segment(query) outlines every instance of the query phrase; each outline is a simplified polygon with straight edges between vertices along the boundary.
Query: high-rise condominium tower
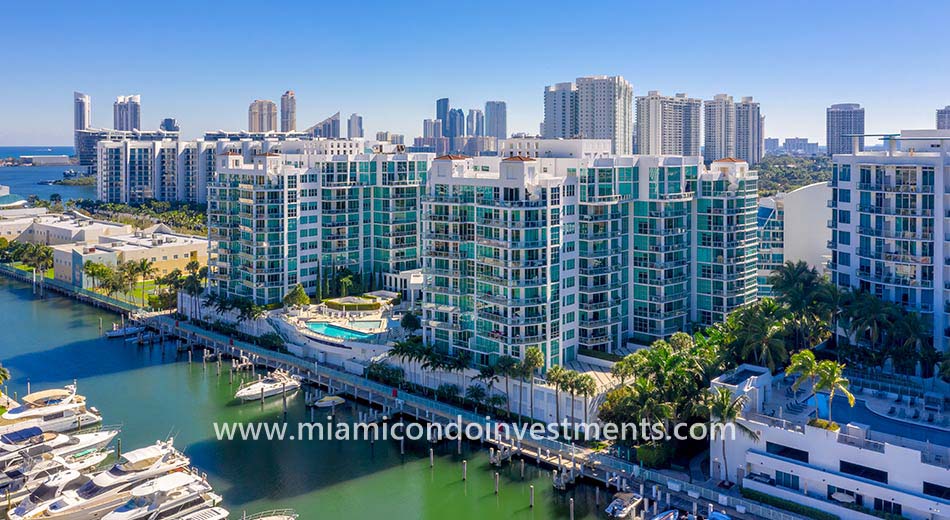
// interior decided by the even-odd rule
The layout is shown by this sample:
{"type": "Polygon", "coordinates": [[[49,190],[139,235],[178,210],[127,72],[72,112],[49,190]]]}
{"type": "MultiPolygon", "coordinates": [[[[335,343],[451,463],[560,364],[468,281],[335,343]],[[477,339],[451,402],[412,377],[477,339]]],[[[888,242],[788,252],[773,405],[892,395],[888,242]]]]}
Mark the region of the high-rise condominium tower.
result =
{"type": "Polygon", "coordinates": [[[673,97],[663,96],[657,91],[650,91],[648,95],[636,97],[636,106],[638,149],[635,153],[647,155],[675,155],[696,156],[701,154],[700,143],[702,100],[690,98],[680,92],[673,97]]]}
{"type": "Polygon", "coordinates": [[[507,114],[506,103],[503,101],[487,101],[485,104],[485,127],[486,125],[485,135],[499,139],[505,139],[507,136],[507,114]]]}
{"type": "MultiPolygon", "coordinates": [[[[91,97],[81,92],[74,92],[74,132],[87,129],[91,127],[91,97]]],[[[74,141],[75,150],[79,149],[79,134],[75,132],[74,141]]]]}
{"type": "Polygon", "coordinates": [[[348,120],[348,138],[352,139],[355,138],[360,138],[364,136],[363,123],[363,117],[356,113],[352,113],[348,120]]]}
{"type": "Polygon", "coordinates": [[[865,113],[863,108],[857,103],[834,104],[826,110],[826,134],[827,154],[832,155],[839,153],[846,154],[864,150],[864,137],[857,139],[858,150],[853,149],[854,141],[851,136],[864,134],[865,113]]]}
{"type": "Polygon", "coordinates": [[[118,96],[114,104],[114,129],[128,131],[141,129],[141,104],[139,95],[130,95],[126,96],[118,96]]]}
{"type": "Polygon", "coordinates": [[[485,136],[485,120],[484,113],[479,109],[470,109],[466,118],[466,135],[473,136],[485,136]]]}
{"type": "Polygon", "coordinates": [[[754,165],[761,161],[763,155],[764,119],[760,112],[760,106],[758,102],[754,102],[752,97],[743,97],[741,101],[735,105],[736,109],[736,158],[745,161],[750,165],[754,165]]]}
{"type": "Polygon", "coordinates": [[[250,132],[269,132],[277,130],[277,106],[273,101],[265,100],[256,100],[250,104],[248,112],[248,128],[250,132]]]}
{"type": "Polygon", "coordinates": [[[946,129],[950,129],[950,104],[944,108],[937,110],[936,123],[936,128],[942,130],[946,129]]]}
{"type": "Polygon", "coordinates": [[[632,153],[634,113],[633,104],[633,86],[621,76],[591,76],[576,79],[578,135],[584,138],[595,139],[611,139],[613,153],[620,155],[632,153]]]}
{"type": "Polygon", "coordinates": [[[168,132],[180,132],[180,126],[176,118],[164,118],[161,123],[159,127],[160,130],[168,132]]]}
{"type": "Polygon", "coordinates": [[[296,102],[294,90],[288,90],[281,96],[280,119],[280,128],[282,132],[291,132],[296,131],[296,102]]]}
{"type": "Polygon", "coordinates": [[[577,136],[577,88],[573,82],[565,82],[545,87],[544,96],[544,120],[542,124],[542,137],[547,139],[564,138],[572,138],[577,136]]]}
{"type": "Polygon", "coordinates": [[[704,101],[704,115],[705,119],[704,126],[705,134],[704,159],[708,164],[719,159],[732,157],[736,156],[736,108],[732,96],[724,94],[717,94],[713,99],[704,101]]]}
{"type": "Polygon", "coordinates": [[[449,124],[448,120],[450,107],[449,104],[449,98],[441,98],[436,101],[436,119],[441,120],[442,124],[443,136],[448,136],[449,124]]]}

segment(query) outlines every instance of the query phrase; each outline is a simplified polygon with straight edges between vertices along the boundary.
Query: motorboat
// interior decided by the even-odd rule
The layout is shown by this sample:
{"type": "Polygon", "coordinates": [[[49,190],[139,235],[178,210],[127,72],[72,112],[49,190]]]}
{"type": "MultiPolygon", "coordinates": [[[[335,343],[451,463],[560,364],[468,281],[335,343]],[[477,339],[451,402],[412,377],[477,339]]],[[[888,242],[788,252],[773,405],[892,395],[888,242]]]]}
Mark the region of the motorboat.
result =
{"type": "Polygon", "coordinates": [[[299,516],[293,509],[279,509],[275,510],[266,511],[251,515],[250,516],[246,514],[242,515],[241,520],[296,520],[299,516]]]}
{"type": "Polygon", "coordinates": [[[236,393],[235,397],[244,401],[251,401],[263,399],[299,389],[301,385],[299,376],[289,374],[288,372],[281,370],[275,370],[266,376],[255,381],[248,382],[242,385],[236,393]]]}
{"type": "Polygon", "coordinates": [[[77,490],[89,482],[91,482],[91,478],[77,470],[66,470],[55,474],[40,484],[30,492],[28,496],[20,501],[16,508],[8,512],[8,517],[12,518],[16,517],[26,511],[32,510],[40,504],[46,503],[54,499],[64,493],[73,490],[77,490]]]}
{"type": "Polygon", "coordinates": [[[109,444],[119,433],[119,429],[105,429],[94,432],[70,435],[60,433],[44,432],[39,428],[33,427],[0,436],[0,468],[8,469],[24,459],[46,456],[67,456],[72,454],[103,447],[109,444]]]}
{"type": "Polygon", "coordinates": [[[123,338],[136,335],[146,330],[145,327],[139,326],[129,326],[121,327],[117,324],[113,324],[113,330],[105,332],[105,336],[110,339],[123,338]]]}
{"type": "Polygon", "coordinates": [[[60,389],[51,389],[29,394],[22,398],[23,404],[8,410],[0,416],[0,434],[4,434],[33,427],[39,428],[42,432],[65,432],[100,423],[102,418],[98,411],[93,407],[87,407],[85,397],[76,393],[76,385],[72,384],[60,389]]]}
{"type": "Polygon", "coordinates": [[[613,501],[608,505],[605,511],[610,518],[632,518],[640,507],[643,501],[640,495],[633,493],[617,493],[614,497],[613,501]]]}
{"type": "Polygon", "coordinates": [[[160,441],[150,446],[131,451],[125,454],[109,469],[94,475],[91,480],[78,489],[67,491],[51,500],[25,508],[17,507],[9,516],[10,520],[42,519],[73,520],[98,519],[125,503],[130,497],[132,488],[145,481],[187,467],[191,460],[173,447],[173,438],[167,441],[160,441]]]}
{"type": "Polygon", "coordinates": [[[329,396],[325,396],[313,402],[312,405],[319,408],[331,408],[345,403],[345,401],[342,397],[331,395],[329,396]]]}
{"type": "Polygon", "coordinates": [[[674,510],[670,510],[664,511],[654,516],[651,520],[678,520],[680,515],[678,510],[672,509],[674,510]]]}
{"type": "Polygon", "coordinates": [[[163,518],[176,518],[180,515],[194,512],[217,505],[221,500],[220,496],[213,493],[212,488],[205,479],[193,472],[173,472],[132,488],[131,496],[127,502],[104,516],[102,520],[141,520],[163,518]]]}
{"type": "Polygon", "coordinates": [[[193,512],[179,518],[179,520],[226,520],[229,515],[229,511],[220,507],[210,507],[193,512]]]}
{"type": "Polygon", "coordinates": [[[731,520],[730,516],[723,512],[713,511],[707,516],[707,520],[731,520]]]}
{"type": "Polygon", "coordinates": [[[16,466],[0,474],[0,495],[12,503],[18,502],[32,492],[40,485],[52,477],[65,471],[76,471],[82,473],[86,473],[98,467],[112,454],[112,450],[92,448],[66,456],[54,456],[48,453],[44,454],[39,458],[25,458],[16,466]]]}

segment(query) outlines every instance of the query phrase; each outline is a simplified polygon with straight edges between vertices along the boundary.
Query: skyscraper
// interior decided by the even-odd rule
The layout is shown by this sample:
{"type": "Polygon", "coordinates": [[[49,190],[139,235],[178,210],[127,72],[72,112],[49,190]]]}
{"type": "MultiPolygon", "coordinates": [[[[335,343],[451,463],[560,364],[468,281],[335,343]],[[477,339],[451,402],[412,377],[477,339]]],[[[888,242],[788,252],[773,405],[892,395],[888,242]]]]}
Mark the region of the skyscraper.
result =
{"type": "Polygon", "coordinates": [[[858,150],[853,150],[853,140],[851,135],[864,134],[864,125],[865,115],[864,110],[858,103],[846,103],[842,104],[834,104],[826,110],[826,137],[827,153],[831,155],[838,154],[850,154],[856,151],[864,151],[864,137],[858,138],[858,150]]]}
{"type": "Polygon", "coordinates": [[[74,92],[74,148],[78,154],[79,142],[79,136],[78,131],[87,129],[91,127],[91,97],[81,92],[74,92]]]}
{"type": "Polygon", "coordinates": [[[623,155],[632,153],[634,113],[633,104],[633,86],[621,76],[602,76],[577,77],[577,127],[579,137],[591,139],[610,139],[613,144],[613,153],[623,155]]]}
{"type": "Polygon", "coordinates": [[[507,138],[507,115],[506,102],[502,101],[487,101],[485,104],[485,135],[502,139],[507,138]]]}
{"type": "Polygon", "coordinates": [[[449,128],[448,119],[450,107],[449,102],[449,98],[441,98],[436,101],[436,119],[441,120],[442,124],[443,136],[448,136],[448,132],[449,128]]]}
{"type": "Polygon", "coordinates": [[[734,157],[736,153],[736,109],[732,96],[724,94],[716,94],[713,99],[704,101],[704,159],[708,163],[724,158],[734,157]]]}
{"type": "Polygon", "coordinates": [[[114,104],[114,129],[119,130],[128,131],[141,129],[141,104],[139,95],[129,95],[127,96],[118,96],[114,104]]]}
{"type": "Polygon", "coordinates": [[[164,118],[159,126],[160,130],[168,132],[180,132],[180,127],[178,121],[174,118],[164,118]]]}
{"type": "Polygon", "coordinates": [[[577,89],[573,82],[565,82],[545,87],[544,94],[544,120],[542,124],[542,137],[547,139],[566,138],[572,138],[577,136],[577,89]]]}
{"type": "Polygon", "coordinates": [[[455,108],[457,109],[450,109],[447,116],[448,120],[444,123],[443,128],[445,135],[451,138],[464,135],[465,133],[465,115],[462,109],[455,108]]]}
{"type": "Polygon", "coordinates": [[[363,123],[363,117],[356,113],[352,113],[348,120],[348,138],[352,139],[355,138],[360,138],[364,136],[363,123]]]}
{"type": "Polygon", "coordinates": [[[282,132],[291,132],[296,131],[296,105],[295,94],[293,90],[288,90],[281,96],[280,119],[280,128],[282,132]]]}
{"type": "Polygon", "coordinates": [[[314,137],[335,138],[341,138],[340,113],[337,112],[320,122],[306,129],[304,132],[314,137]]]}
{"type": "Polygon", "coordinates": [[[647,96],[636,97],[636,132],[638,139],[638,154],[651,155],[676,155],[695,156],[700,154],[700,141],[702,101],[700,99],[688,98],[684,93],[678,93],[673,97],[663,96],[657,91],[650,91],[647,96]]]}
{"type": "Polygon", "coordinates": [[[248,112],[248,128],[250,132],[269,132],[277,130],[277,106],[274,102],[267,100],[256,100],[250,104],[248,112]]]}
{"type": "Polygon", "coordinates": [[[754,102],[752,97],[743,97],[741,101],[735,105],[736,109],[736,158],[745,161],[752,167],[760,162],[763,154],[763,130],[764,118],[760,113],[760,106],[758,102],[754,102]]]}
{"type": "Polygon", "coordinates": [[[485,120],[484,113],[479,109],[469,109],[466,121],[466,135],[473,136],[485,136],[485,120]]]}
{"type": "Polygon", "coordinates": [[[937,110],[936,123],[936,129],[950,129],[950,104],[944,108],[937,110]]]}
{"type": "Polygon", "coordinates": [[[423,137],[427,139],[431,138],[442,137],[444,136],[443,125],[443,121],[439,119],[426,119],[422,122],[424,126],[423,131],[423,137]]]}

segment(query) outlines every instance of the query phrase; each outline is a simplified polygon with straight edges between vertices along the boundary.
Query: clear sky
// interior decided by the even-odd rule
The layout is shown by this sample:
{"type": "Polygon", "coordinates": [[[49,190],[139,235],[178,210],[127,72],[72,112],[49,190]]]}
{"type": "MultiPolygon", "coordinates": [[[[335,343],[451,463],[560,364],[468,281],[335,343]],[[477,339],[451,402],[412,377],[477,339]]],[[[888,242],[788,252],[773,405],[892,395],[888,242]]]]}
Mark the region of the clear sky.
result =
{"type": "Polygon", "coordinates": [[[950,2],[753,1],[749,2],[682,1],[677,2],[445,1],[224,1],[90,2],[12,1],[0,6],[0,145],[63,144],[72,143],[72,91],[91,94],[95,126],[112,126],[112,101],[119,94],[142,94],[143,127],[156,128],[162,117],[177,117],[187,138],[209,129],[245,129],[249,102],[257,98],[278,100],[285,89],[296,90],[299,129],[340,110],[344,119],[352,112],[362,113],[368,137],[383,129],[420,136],[423,118],[434,117],[435,99],[447,95],[454,107],[482,107],[485,99],[507,100],[509,132],[537,132],[542,116],[543,86],[591,74],[624,75],[639,96],[650,90],[708,98],[721,91],[737,97],[751,95],[761,103],[768,137],[804,136],[824,142],[824,108],[835,102],[860,102],[866,109],[867,132],[890,132],[905,128],[933,128],[936,108],[950,105],[950,45],[946,45],[950,2]]]}

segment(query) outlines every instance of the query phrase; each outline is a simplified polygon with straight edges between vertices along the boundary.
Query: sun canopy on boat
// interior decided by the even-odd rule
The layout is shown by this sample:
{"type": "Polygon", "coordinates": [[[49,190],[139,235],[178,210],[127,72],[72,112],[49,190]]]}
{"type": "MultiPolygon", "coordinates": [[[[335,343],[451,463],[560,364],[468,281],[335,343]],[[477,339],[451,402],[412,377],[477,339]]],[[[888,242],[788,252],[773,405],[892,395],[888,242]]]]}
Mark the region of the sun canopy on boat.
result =
{"type": "Polygon", "coordinates": [[[49,389],[29,394],[23,397],[24,403],[34,406],[47,404],[50,400],[59,400],[71,397],[72,393],[69,389],[49,389]]]}
{"type": "Polygon", "coordinates": [[[132,489],[132,495],[136,497],[144,497],[156,493],[166,493],[173,490],[187,485],[197,481],[198,477],[190,473],[182,472],[175,472],[150,481],[132,489]]]}
{"type": "Polygon", "coordinates": [[[130,451],[122,456],[123,462],[124,463],[136,464],[147,460],[159,458],[163,455],[164,451],[163,447],[158,444],[130,451]]]}
{"type": "Polygon", "coordinates": [[[1,435],[0,436],[0,442],[7,444],[16,444],[39,435],[43,433],[42,429],[38,427],[31,427],[1,435]]]}

